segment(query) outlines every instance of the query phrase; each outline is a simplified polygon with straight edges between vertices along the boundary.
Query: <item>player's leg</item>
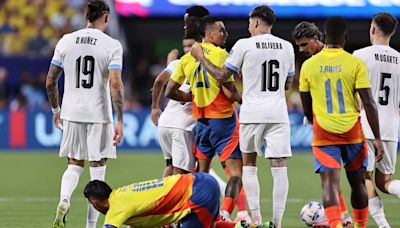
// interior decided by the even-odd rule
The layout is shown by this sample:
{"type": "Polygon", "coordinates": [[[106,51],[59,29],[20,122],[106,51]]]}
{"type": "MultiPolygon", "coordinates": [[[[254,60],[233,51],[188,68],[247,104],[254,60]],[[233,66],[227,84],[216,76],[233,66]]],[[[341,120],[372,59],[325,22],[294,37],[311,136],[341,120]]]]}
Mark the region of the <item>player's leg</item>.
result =
{"type": "Polygon", "coordinates": [[[342,222],[343,226],[351,226],[353,224],[353,220],[351,216],[349,215],[346,203],[345,198],[342,193],[340,189],[339,190],[339,197],[341,212],[342,222]]]}
{"type": "MultiPolygon", "coordinates": [[[[375,188],[375,185],[373,181],[373,175],[375,168],[375,156],[373,142],[372,140],[368,140],[368,163],[366,175],[366,185],[368,196],[368,209],[371,216],[374,220],[377,225],[382,228],[385,227],[390,227],[385,216],[383,203],[378,194],[375,188]]],[[[386,149],[384,153],[387,153],[386,149]]]]}
{"type": "Polygon", "coordinates": [[[195,159],[193,153],[193,131],[187,131],[180,129],[171,129],[172,133],[171,135],[172,139],[172,162],[174,169],[173,174],[183,174],[193,172],[194,168],[195,159]]]}
{"type": "Polygon", "coordinates": [[[211,144],[209,136],[210,134],[211,128],[209,124],[209,121],[207,121],[203,119],[199,119],[196,124],[194,131],[194,155],[196,158],[198,163],[197,172],[209,172],[211,161],[215,154],[215,150],[211,144]]]}
{"type": "Polygon", "coordinates": [[[229,220],[234,208],[234,203],[238,196],[242,187],[242,183],[241,179],[242,173],[242,162],[241,158],[229,158],[224,162],[228,169],[230,174],[230,176],[228,180],[225,192],[225,196],[222,203],[221,210],[221,214],[223,218],[229,220]]]}
{"type": "Polygon", "coordinates": [[[171,135],[169,131],[169,128],[162,127],[158,127],[158,131],[159,137],[160,147],[163,154],[163,156],[166,162],[166,165],[163,172],[163,177],[165,177],[169,176],[173,174],[172,155],[172,140],[171,135]]]}
{"type": "Polygon", "coordinates": [[[368,153],[367,146],[367,142],[356,143],[358,144],[341,145],[344,166],[346,170],[346,175],[351,187],[351,203],[353,208],[354,222],[354,227],[357,228],[366,227],[368,216],[368,195],[365,180],[367,164],[368,160],[367,157],[368,153]]]}

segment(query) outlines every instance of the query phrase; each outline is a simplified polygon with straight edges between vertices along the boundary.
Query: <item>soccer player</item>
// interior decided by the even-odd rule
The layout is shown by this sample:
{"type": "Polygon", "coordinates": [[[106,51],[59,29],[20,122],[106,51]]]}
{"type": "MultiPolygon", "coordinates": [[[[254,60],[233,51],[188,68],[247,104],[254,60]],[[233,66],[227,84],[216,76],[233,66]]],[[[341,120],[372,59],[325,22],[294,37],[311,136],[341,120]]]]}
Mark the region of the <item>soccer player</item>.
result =
{"type": "Polygon", "coordinates": [[[287,160],[292,155],[290,145],[290,128],[284,89],[289,89],[294,73],[294,52],[293,47],[289,42],[271,34],[271,30],[275,20],[275,14],[269,6],[259,6],[250,11],[249,28],[252,37],[238,40],[232,49],[229,58],[225,61],[223,69],[216,66],[204,55],[199,46],[193,48],[192,53],[201,63],[210,74],[220,82],[224,81],[232,74],[241,71],[243,80],[243,101],[240,114],[240,147],[243,158],[243,184],[254,224],[262,223],[260,208],[260,189],[257,174],[257,168],[256,164],[257,154],[262,155],[261,146],[266,145],[265,157],[270,160],[272,176],[274,180],[273,195],[273,221],[276,227],[281,227],[288,191],[287,160]]]}
{"type": "MultiPolygon", "coordinates": [[[[237,119],[233,105],[233,101],[238,101],[241,99],[234,86],[232,77],[220,85],[215,79],[210,76],[203,66],[188,53],[180,59],[180,60],[167,85],[166,92],[166,97],[183,102],[192,102],[192,109],[193,117],[197,119],[195,130],[195,155],[198,159],[200,172],[208,172],[210,167],[211,160],[215,153],[219,154],[221,163],[225,163],[229,170],[231,176],[228,181],[225,193],[225,197],[222,204],[221,212],[224,218],[229,220],[234,206],[234,200],[237,196],[241,187],[241,170],[242,164],[241,155],[238,146],[238,142],[239,138],[238,133],[237,119]],[[178,89],[187,80],[191,88],[191,93],[186,93],[178,89]],[[229,96],[225,96],[225,91],[229,96]]],[[[223,46],[228,35],[225,29],[222,19],[210,16],[205,16],[200,21],[200,31],[203,38],[202,46],[214,63],[221,65],[228,56],[228,53],[219,46],[223,46]]]]}
{"type": "MultiPolygon", "coordinates": [[[[65,227],[65,219],[70,207],[70,198],[78,183],[83,170],[85,160],[90,162],[90,180],[104,180],[106,168],[106,159],[111,158],[116,158],[115,146],[120,143],[123,133],[123,115],[124,93],[121,77],[123,51],[120,42],[103,33],[108,25],[110,9],[104,0],[90,0],[87,6],[87,27],[69,34],[65,34],[57,44],[51,63],[46,83],[47,92],[54,116],[54,124],[63,131],[59,157],[68,157],[68,167],[64,173],[61,182],[60,198],[53,227],[65,227]],[[58,81],[63,71],[65,76],[64,93],[61,110],[59,106],[58,81]],[[117,125],[113,129],[112,104],[113,103],[117,118],[117,125]]],[[[99,213],[89,204],[86,228],[95,227],[99,213]]]]}
{"type": "Polygon", "coordinates": [[[375,139],[367,120],[366,110],[362,107],[361,112],[361,121],[366,138],[368,142],[368,161],[366,185],[367,186],[369,201],[369,212],[379,227],[390,227],[385,217],[383,208],[383,204],[376,191],[372,179],[373,172],[375,171],[375,184],[382,192],[396,196],[400,198],[400,180],[393,179],[393,175],[395,171],[398,140],[398,135],[400,119],[399,115],[400,95],[400,53],[389,46],[390,39],[394,35],[398,21],[395,17],[387,13],[379,13],[373,17],[370,28],[370,37],[372,45],[368,47],[355,51],[353,55],[364,61],[367,65],[373,98],[378,109],[379,117],[379,124],[381,127],[381,137],[385,153],[381,161],[375,164],[375,151],[373,145],[375,139]]]}
{"type": "MultiPolygon", "coordinates": [[[[299,52],[303,53],[307,56],[311,56],[316,54],[322,50],[324,46],[323,39],[323,35],[320,31],[318,27],[313,23],[307,22],[302,22],[295,26],[292,35],[294,40],[296,44],[299,48],[299,52]]],[[[339,193],[340,206],[342,215],[342,224],[345,226],[349,226],[354,222],[348,212],[344,196],[339,191],[339,193]]],[[[325,221],[319,225],[327,224],[327,221],[325,221]]],[[[307,121],[306,116],[305,118],[305,124],[307,121]]]]}
{"type": "Polygon", "coordinates": [[[351,188],[351,200],[354,217],[354,227],[366,227],[368,215],[368,197],[365,185],[365,169],[367,165],[367,147],[359,118],[358,95],[359,93],[368,117],[368,121],[375,137],[374,147],[376,148],[376,157],[377,161],[381,160],[384,153],[379,130],[378,114],[372,96],[366,66],[362,61],[343,50],[347,31],[347,25],[344,19],[340,17],[329,17],[324,25],[326,41],[326,46],[321,51],[305,61],[301,69],[300,82],[299,88],[304,111],[307,118],[313,125],[313,152],[315,159],[315,171],[320,174],[323,191],[323,203],[330,227],[338,228],[342,227],[339,198],[341,162],[343,162],[351,188]]]}

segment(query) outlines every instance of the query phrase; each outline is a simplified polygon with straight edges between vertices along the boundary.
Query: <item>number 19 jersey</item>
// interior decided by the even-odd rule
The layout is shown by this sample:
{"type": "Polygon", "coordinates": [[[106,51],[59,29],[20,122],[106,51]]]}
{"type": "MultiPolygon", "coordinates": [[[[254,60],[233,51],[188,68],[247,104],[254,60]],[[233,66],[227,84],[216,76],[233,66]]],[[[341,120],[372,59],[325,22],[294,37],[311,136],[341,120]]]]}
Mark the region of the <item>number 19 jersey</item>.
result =
{"type": "Polygon", "coordinates": [[[70,121],[90,123],[108,123],[112,122],[112,109],[110,91],[109,69],[118,70],[122,70],[122,59],[123,51],[120,42],[110,37],[98,29],[89,28],[85,28],[63,36],[56,46],[51,63],[52,64],[63,68],[65,77],[64,82],[64,92],[61,110],[61,118],[70,121]]]}
{"type": "MultiPolygon", "coordinates": [[[[381,140],[398,141],[398,135],[400,118],[399,114],[400,98],[400,53],[386,45],[374,45],[356,51],[352,54],[362,60],[367,64],[369,79],[371,83],[371,88],[372,94],[377,106],[379,117],[379,121],[381,137],[381,140]]],[[[364,109],[361,109],[361,122],[366,138],[370,139],[374,139],[374,136],[368,123],[364,109]]]]}
{"type": "Polygon", "coordinates": [[[289,123],[288,113],[285,95],[285,84],[287,77],[293,77],[295,73],[294,65],[294,50],[291,43],[278,37],[268,34],[263,34],[247,38],[238,40],[232,49],[228,58],[225,62],[226,67],[236,72],[241,71],[243,82],[243,89],[242,102],[239,119],[240,123],[289,123]]]}

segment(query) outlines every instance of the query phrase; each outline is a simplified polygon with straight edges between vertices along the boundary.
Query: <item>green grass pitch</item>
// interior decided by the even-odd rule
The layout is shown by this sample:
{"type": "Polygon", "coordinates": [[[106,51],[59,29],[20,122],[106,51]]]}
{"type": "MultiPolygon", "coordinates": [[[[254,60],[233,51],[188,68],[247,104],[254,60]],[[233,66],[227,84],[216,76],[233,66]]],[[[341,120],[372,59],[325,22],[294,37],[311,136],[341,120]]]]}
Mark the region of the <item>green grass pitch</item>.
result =
{"type": "MultiPolygon", "coordinates": [[[[47,152],[35,152],[1,151],[0,159],[0,227],[23,227],[36,228],[51,227],[58,201],[61,177],[66,167],[66,159],[58,158],[57,151],[47,152]]],[[[299,214],[301,207],[308,201],[312,200],[321,201],[321,190],[319,176],[313,173],[313,160],[310,153],[295,153],[289,164],[288,168],[290,185],[288,200],[283,222],[283,227],[306,227],[300,222],[299,214]]],[[[108,161],[106,180],[112,187],[116,187],[138,181],[160,177],[164,167],[164,163],[161,153],[143,151],[134,153],[120,152],[118,159],[108,161]]],[[[71,210],[67,219],[67,224],[69,228],[85,227],[87,205],[82,193],[84,185],[89,181],[88,170],[85,166],[85,171],[73,196],[71,210]]],[[[272,210],[272,181],[268,161],[259,158],[259,178],[261,186],[261,203],[264,220],[268,220],[271,216],[272,210]]],[[[400,227],[400,200],[394,197],[381,194],[384,202],[387,219],[393,227],[400,227]]],[[[350,207],[349,186],[346,179],[342,175],[342,189],[346,199],[348,207],[350,207]]],[[[214,166],[219,174],[223,174],[219,164],[215,163],[214,166]]],[[[368,227],[376,227],[375,223],[370,218],[368,227]]],[[[101,216],[97,227],[102,227],[103,216],[101,216]]],[[[399,173],[395,177],[400,178],[399,173]]]]}

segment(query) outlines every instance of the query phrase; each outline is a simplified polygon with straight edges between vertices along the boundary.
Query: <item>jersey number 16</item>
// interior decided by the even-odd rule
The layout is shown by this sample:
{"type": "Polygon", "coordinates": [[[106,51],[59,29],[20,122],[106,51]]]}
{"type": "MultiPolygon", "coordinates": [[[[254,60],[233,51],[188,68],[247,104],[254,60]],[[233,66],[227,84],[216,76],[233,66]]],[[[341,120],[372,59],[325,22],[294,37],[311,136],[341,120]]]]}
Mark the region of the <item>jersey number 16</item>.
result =
{"type": "Polygon", "coordinates": [[[279,90],[279,73],[273,70],[275,69],[279,69],[279,64],[278,60],[272,59],[267,62],[266,60],[262,65],[262,70],[261,87],[261,91],[265,92],[268,87],[268,90],[273,92],[279,90]]]}

